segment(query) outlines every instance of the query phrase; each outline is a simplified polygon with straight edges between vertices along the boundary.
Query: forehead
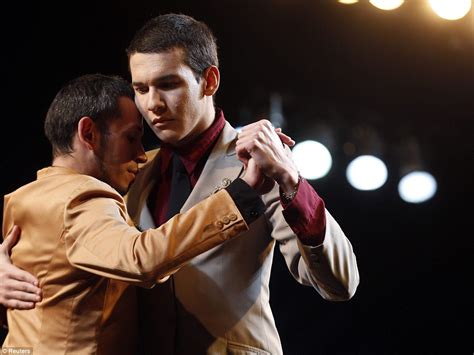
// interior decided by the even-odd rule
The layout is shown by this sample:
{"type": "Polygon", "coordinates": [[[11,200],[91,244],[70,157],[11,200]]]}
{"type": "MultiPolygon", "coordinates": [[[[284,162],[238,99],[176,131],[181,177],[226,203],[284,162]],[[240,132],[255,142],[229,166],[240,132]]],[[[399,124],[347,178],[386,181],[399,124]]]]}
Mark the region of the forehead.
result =
{"type": "Polygon", "coordinates": [[[184,51],[179,48],[173,48],[175,49],[160,53],[135,53],[130,56],[129,63],[133,83],[144,83],[167,76],[174,75],[185,77],[190,75],[193,76],[193,73],[190,67],[184,63],[184,51]]]}

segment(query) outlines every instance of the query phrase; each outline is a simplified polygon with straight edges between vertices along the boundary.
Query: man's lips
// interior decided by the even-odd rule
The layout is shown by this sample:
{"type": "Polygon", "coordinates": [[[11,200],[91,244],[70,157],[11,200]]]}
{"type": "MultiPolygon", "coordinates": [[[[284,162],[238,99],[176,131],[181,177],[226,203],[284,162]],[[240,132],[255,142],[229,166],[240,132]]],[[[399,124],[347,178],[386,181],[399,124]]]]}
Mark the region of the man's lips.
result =
{"type": "Polygon", "coordinates": [[[128,170],[128,172],[136,176],[139,172],[141,170],[138,169],[136,170],[128,170]]]}
{"type": "Polygon", "coordinates": [[[172,121],[172,119],[164,118],[155,118],[152,120],[152,124],[155,125],[161,125],[166,123],[172,121]]]}

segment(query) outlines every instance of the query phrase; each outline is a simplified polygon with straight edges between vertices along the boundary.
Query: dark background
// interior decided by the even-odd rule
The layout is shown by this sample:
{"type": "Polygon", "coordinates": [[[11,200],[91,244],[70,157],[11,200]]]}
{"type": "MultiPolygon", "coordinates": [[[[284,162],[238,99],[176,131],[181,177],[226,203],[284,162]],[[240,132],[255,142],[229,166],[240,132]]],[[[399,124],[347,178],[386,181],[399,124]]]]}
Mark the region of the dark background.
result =
{"type": "MultiPolygon", "coordinates": [[[[359,263],[361,282],[355,297],[349,302],[333,303],[322,300],[314,290],[300,286],[291,277],[277,251],[271,285],[271,301],[286,354],[469,354],[473,353],[473,215],[474,23],[473,10],[460,21],[446,21],[438,18],[423,0],[410,0],[397,10],[388,12],[378,10],[365,1],[349,6],[332,0],[216,1],[96,1],[54,2],[15,2],[2,10],[2,47],[4,75],[2,137],[2,195],[34,179],[36,170],[50,163],[49,146],[42,132],[42,122],[51,100],[64,82],[82,74],[98,72],[128,76],[125,48],[134,32],[150,17],[167,12],[183,12],[205,22],[212,28],[218,40],[222,80],[215,104],[224,108],[227,119],[237,126],[268,115],[270,94],[281,94],[286,131],[298,141],[318,136],[317,126],[323,124],[331,130],[334,166],[327,176],[312,183],[353,244],[359,263]],[[370,127],[378,139],[377,152],[386,162],[389,172],[388,182],[378,190],[363,193],[350,187],[345,178],[345,167],[354,156],[363,152],[363,145],[354,140],[353,134],[357,127],[370,127]],[[409,138],[417,141],[425,168],[434,175],[438,183],[438,191],[433,199],[418,205],[405,203],[398,197],[397,186],[405,159],[401,151],[409,138]],[[345,142],[355,143],[356,151],[352,154],[342,149],[345,142]]],[[[157,143],[148,131],[144,141],[149,148],[157,143]]]]}

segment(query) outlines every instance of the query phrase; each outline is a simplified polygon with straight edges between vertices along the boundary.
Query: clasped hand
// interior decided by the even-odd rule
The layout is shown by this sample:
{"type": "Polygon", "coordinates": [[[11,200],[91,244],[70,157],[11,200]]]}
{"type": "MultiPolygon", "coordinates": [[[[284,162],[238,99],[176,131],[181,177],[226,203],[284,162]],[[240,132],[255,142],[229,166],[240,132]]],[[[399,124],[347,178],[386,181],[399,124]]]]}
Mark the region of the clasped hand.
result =
{"type": "Polygon", "coordinates": [[[289,154],[289,149],[284,145],[292,146],[296,143],[291,138],[282,132],[280,128],[274,128],[272,124],[267,120],[260,120],[260,121],[250,124],[242,128],[236,144],[236,152],[238,157],[242,162],[246,170],[246,175],[250,173],[254,174],[255,169],[260,170],[264,176],[257,176],[260,180],[259,189],[271,190],[275,181],[279,184],[281,189],[286,192],[292,190],[298,181],[298,171],[295,164],[289,154]]]}

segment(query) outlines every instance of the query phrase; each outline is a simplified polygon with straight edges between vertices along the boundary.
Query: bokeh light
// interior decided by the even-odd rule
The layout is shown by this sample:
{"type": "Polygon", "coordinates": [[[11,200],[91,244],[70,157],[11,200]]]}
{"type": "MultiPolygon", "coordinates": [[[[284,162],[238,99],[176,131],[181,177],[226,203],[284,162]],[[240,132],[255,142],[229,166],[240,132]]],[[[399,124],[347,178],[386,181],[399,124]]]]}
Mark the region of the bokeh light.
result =
{"type": "Polygon", "coordinates": [[[444,19],[451,20],[455,20],[459,19],[463,17],[470,11],[471,7],[471,0],[428,0],[434,12],[440,17],[444,19]]]}
{"type": "Polygon", "coordinates": [[[370,0],[369,2],[374,6],[382,10],[393,10],[401,6],[404,2],[404,0],[370,0]]]}
{"type": "Polygon", "coordinates": [[[292,152],[295,163],[302,177],[309,179],[318,179],[324,177],[329,171],[332,165],[332,158],[328,149],[322,144],[316,141],[307,140],[294,145],[292,152]]]}
{"type": "Polygon", "coordinates": [[[351,161],[346,170],[346,176],[351,186],[359,190],[374,190],[379,188],[386,182],[388,174],[386,166],[382,160],[372,155],[362,155],[351,161]]]}
{"type": "Polygon", "coordinates": [[[411,203],[420,203],[428,200],[434,196],[437,190],[437,184],[435,178],[430,174],[426,172],[420,171],[414,171],[404,176],[400,181],[398,187],[398,191],[401,198],[405,201],[411,203]]]}

